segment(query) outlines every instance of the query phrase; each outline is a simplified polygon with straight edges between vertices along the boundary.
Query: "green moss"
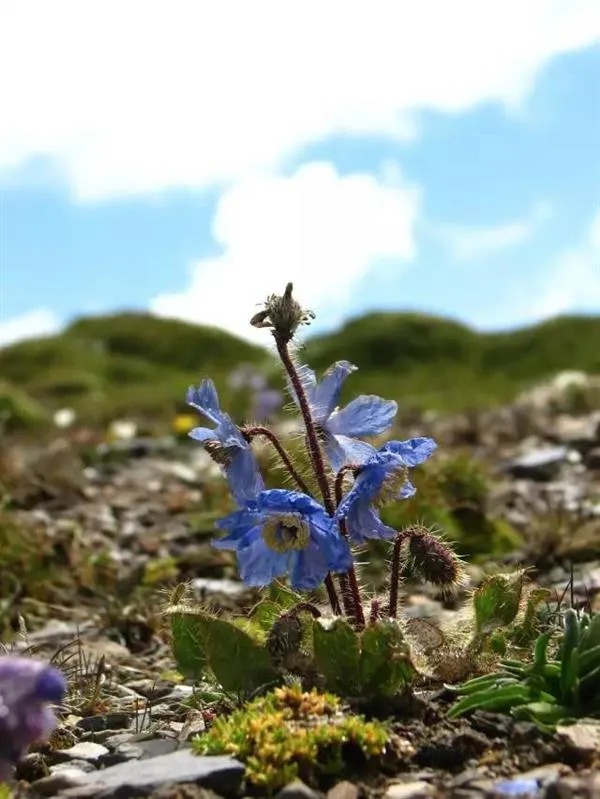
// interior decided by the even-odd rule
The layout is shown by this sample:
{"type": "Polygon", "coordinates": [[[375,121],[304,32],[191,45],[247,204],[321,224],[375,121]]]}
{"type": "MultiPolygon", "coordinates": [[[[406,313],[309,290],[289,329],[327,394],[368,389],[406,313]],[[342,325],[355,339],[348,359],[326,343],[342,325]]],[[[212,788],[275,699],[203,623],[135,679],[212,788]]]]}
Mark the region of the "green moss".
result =
{"type": "Polygon", "coordinates": [[[300,691],[296,686],[278,689],[262,698],[256,700],[227,718],[218,718],[208,732],[195,740],[192,747],[200,755],[231,754],[246,764],[246,776],[250,783],[271,793],[297,778],[316,786],[322,778],[338,779],[351,776],[373,763],[385,752],[389,737],[388,729],[380,722],[368,722],[362,717],[343,713],[338,699],[334,695],[300,691]]]}

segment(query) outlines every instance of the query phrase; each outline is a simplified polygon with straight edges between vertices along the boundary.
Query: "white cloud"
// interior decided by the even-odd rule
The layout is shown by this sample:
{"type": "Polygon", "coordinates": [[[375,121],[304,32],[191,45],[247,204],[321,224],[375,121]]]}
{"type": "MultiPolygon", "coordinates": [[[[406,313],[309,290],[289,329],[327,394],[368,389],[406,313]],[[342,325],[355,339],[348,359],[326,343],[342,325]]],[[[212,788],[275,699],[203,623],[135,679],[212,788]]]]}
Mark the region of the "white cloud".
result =
{"type": "Polygon", "coordinates": [[[266,343],[270,340],[266,332],[250,327],[249,320],[259,303],[270,293],[282,291],[289,280],[295,282],[297,299],[317,312],[325,306],[329,322],[341,319],[356,282],[383,260],[397,262],[399,266],[415,257],[413,233],[419,202],[419,189],[403,184],[398,176],[391,173],[380,180],[368,174],[339,175],[330,163],[312,163],[302,167],[291,177],[262,176],[250,178],[237,184],[221,196],[213,223],[213,236],[223,250],[222,255],[197,261],[192,267],[190,285],[183,292],[156,297],[150,308],[156,313],[225,328],[250,340],[266,343]]]}
{"type": "Polygon", "coordinates": [[[529,92],[541,67],[556,54],[579,49],[600,40],[599,0],[456,0],[450,4],[436,0],[376,0],[372,2],[244,0],[127,0],[3,0],[0,21],[0,168],[18,169],[37,156],[53,158],[80,199],[104,198],[119,193],[148,193],[175,186],[202,186],[274,167],[305,144],[336,133],[405,136],[413,111],[420,109],[458,112],[485,100],[516,104],[529,92]]]}
{"type": "Polygon", "coordinates": [[[573,311],[585,311],[598,312],[600,308],[600,207],[594,216],[586,239],[580,246],[562,254],[550,270],[542,291],[533,304],[530,314],[533,319],[541,319],[573,311]]]}
{"type": "Polygon", "coordinates": [[[541,225],[551,217],[552,209],[548,203],[541,203],[532,209],[526,218],[501,225],[491,226],[438,226],[433,232],[450,251],[457,260],[468,261],[486,257],[523,244],[535,234],[541,225]]]}
{"type": "Polygon", "coordinates": [[[36,309],[6,320],[0,320],[0,347],[25,339],[54,334],[60,329],[61,323],[57,316],[51,311],[47,309],[36,309]]]}

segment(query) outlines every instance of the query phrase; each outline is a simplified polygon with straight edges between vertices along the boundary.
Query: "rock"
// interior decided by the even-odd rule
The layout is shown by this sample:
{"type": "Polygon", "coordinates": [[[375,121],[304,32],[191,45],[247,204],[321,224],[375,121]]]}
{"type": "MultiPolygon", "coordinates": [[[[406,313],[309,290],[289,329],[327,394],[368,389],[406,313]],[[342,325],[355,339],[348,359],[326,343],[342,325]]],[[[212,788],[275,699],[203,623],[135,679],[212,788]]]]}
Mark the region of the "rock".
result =
{"type": "Polygon", "coordinates": [[[529,778],[515,777],[516,778],[502,780],[494,783],[491,796],[496,797],[514,797],[518,799],[533,799],[539,795],[541,791],[540,785],[536,779],[529,778]]]}
{"type": "Polygon", "coordinates": [[[594,447],[585,454],[584,462],[587,468],[591,470],[600,470],[600,447],[594,447]]]}
{"type": "Polygon", "coordinates": [[[319,794],[313,790],[300,780],[295,780],[280,790],[276,795],[276,799],[318,799],[319,794]]]}
{"type": "MultiPolygon", "coordinates": [[[[96,764],[92,762],[84,760],[75,759],[73,760],[64,762],[51,766],[49,770],[51,774],[53,774],[60,771],[76,769],[85,773],[89,773],[96,770],[96,764]]],[[[102,762],[105,763],[104,757],[102,762]]]]}
{"type": "Polygon", "coordinates": [[[91,732],[96,732],[108,730],[113,731],[130,728],[131,718],[130,714],[124,713],[110,713],[103,715],[93,716],[81,718],[77,723],[77,727],[83,730],[91,732]]]}
{"type": "Polygon", "coordinates": [[[166,785],[182,783],[194,783],[227,795],[236,791],[240,784],[245,771],[243,764],[227,756],[195,756],[188,749],[146,760],[142,769],[139,763],[132,761],[116,765],[86,776],[85,781],[79,786],[62,792],[59,796],[72,799],[87,799],[92,796],[104,799],[121,799],[150,792],[166,785]]]}
{"type": "Polygon", "coordinates": [[[600,755],[600,723],[588,722],[583,721],[571,725],[557,726],[557,733],[578,756],[584,760],[591,759],[600,755]]]}
{"type": "Polygon", "coordinates": [[[418,780],[405,783],[395,783],[388,786],[384,795],[384,799],[427,799],[436,795],[435,787],[426,782],[418,780]]]}
{"type": "Polygon", "coordinates": [[[342,781],[329,790],[327,794],[327,799],[358,799],[358,793],[359,795],[358,787],[349,781],[342,781]]]}
{"type": "Polygon", "coordinates": [[[561,465],[567,460],[569,449],[565,446],[555,446],[532,451],[511,461],[505,468],[508,473],[515,478],[529,479],[543,481],[551,480],[558,472],[561,465]]]}
{"type": "Polygon", "coordinates": [[[108,748],[100,744],[92,742],[80,742],[69,748],[62,750],[56,750],[55,755],[57,760],[83,760],[91,762],[97,761],[109,754],[108,748]]]}
{"type": "Polygon", "coordinates": [[[36,794],[44,796],[54,796],[61,791],[75,787],[83,783],[87,777],[87,773],[79,768],[68,766],[56,770],[52,770],[51,774],[38,780],[33,783],[33,788],[36,794]]]}
{"type": "Polygon", "coordinates": [[[105,756],[102,760],[103,765],[107,767],[132,760],[139,760],[144,756],[144,752],[143,748],[135,744],[128,742],[124,742],[116,746],[112,752],[105,756]]]}

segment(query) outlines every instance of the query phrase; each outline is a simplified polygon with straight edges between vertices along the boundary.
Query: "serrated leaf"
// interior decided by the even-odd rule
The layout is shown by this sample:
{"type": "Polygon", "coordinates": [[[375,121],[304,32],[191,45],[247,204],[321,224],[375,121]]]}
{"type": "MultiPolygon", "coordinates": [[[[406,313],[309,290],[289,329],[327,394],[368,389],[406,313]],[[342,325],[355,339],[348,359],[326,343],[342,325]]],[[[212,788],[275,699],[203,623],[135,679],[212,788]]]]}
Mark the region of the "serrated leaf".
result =
{"type": "Polygon", "coordinates": [[[506,627],[513,622],[519,611],[523,586],[523,577],[522,573],[507,575],[494,575],[486,579],[473,594],[473,604],[475,615],[476,625],[478,632],[488,632],[499,627],[506,627]]]}
{"type": "Polygon", "coordinates": [[[195,666],[195,670],[187,672],[197,679],[205,674],[208,666],[225,692],[248,695],[260,688],[277,680],[277,675],[271,665],[267,651],[246,632],[231,622],[194,609],[183,609],[177,612],[171,612],[171,622],[174,632],[174,649],[179,667],[183,670],[183,665],[195,666]],[[180,646],[175,646],[176,638],[180,646]],[[182,655],[184,662],[179,662],[182,655]]]}
{"type": "Polygon", "coordinates": [[[358,636],[348,622],[342,619],[336,619],[327,630],[318,620],[313,620],[313,636],[314,658],[316,666],[324,678],[328,690],[343,696],[360,696],[360,653],[358,636]]]}
{"type": "Polygon", "coordinates": [[[204,646],[204,628],[198,620],[196,613],[189,609],[179,609],[175,607],[168,611],[171,626],[173,654],[178,668],[181,673],[196,680],[200,680],[205,676],[208,663],[204,646]]]}
{"type": "Polygon", "coordinates": [[[361,640],[360,672],[361,684],[361,692],[363,696],[375,696],[382,697],[394,695],[400,687],[410,684],[415,675],[415,671],[410,658],[410,649],[398,625],[392,621],[379,621],[367,627],[362,633],[361,640]]]}

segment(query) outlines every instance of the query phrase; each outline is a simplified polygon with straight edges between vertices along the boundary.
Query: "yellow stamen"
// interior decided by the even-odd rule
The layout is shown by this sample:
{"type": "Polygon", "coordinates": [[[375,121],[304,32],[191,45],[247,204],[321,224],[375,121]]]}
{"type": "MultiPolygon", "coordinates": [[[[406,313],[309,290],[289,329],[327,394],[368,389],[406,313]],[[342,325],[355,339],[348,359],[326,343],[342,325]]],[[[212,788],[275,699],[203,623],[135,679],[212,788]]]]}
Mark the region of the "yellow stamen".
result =
{"type": "Polygon", "coordinates": [[[283,513],[276,516],[268,518],[263,525],[262,536],[268,547],[277,553],[284,553],[291,550],[301,550],[306,548],[310,539],[310,533],[307,525],[298,514],[290,513],[283,513]]]}

